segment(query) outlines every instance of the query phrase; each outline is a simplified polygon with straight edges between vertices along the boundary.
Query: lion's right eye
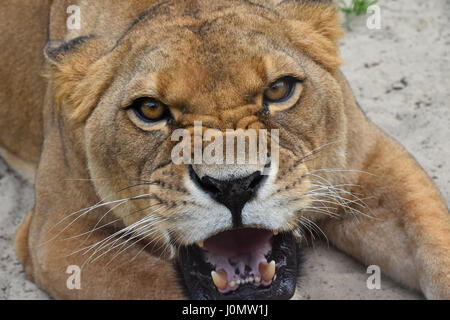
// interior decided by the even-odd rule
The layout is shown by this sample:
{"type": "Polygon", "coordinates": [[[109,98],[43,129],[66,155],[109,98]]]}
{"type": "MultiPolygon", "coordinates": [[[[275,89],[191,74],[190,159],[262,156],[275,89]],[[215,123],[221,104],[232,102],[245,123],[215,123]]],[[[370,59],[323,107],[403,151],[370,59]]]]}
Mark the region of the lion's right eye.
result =
{"type": "Polygon", "coordinates": [[[148,123],[154,123],[159,122],[164,120],[168,120],[172,118],[172,114],[167,106],[161,102],[155,99],[151,98],[139,98],[133,102],[130,108],[134,111],[135,115],[141,120],[148,123]]]}

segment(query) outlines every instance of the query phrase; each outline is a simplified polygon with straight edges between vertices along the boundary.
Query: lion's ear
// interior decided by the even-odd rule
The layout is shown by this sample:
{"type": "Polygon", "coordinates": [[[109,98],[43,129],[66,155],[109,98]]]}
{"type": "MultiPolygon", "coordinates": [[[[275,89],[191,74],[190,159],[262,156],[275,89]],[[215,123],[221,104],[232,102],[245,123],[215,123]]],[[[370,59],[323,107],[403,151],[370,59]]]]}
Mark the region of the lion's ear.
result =
{"type": "Polygon", "coordinates": [[[49,41],[44,50],[44,55],[46,59],[46,66],[45,75],[48,80],[52,90],[53,97],[59,109],[64,108],[64,114],[67,114],[71,120],[82,121],[86,119],[108,82],[108,78],[110,74],[107,70],[107,64],[101,59],[104,53],[106,45],[104,40],[93,37],[83,36],[74,39],[68,42],[56,41],[49,41]]]}
{"type": "Polygon", "coordinates": [[[343,31],[341,27],[340,15],[339,10],[335,2],[330,0],[269,0],[271,6],[280,16],[284,18],[283,25],[293,43],[317,62],[324,66],[328,71],[335,71],[341,62],[339,57],[338,40],[343,35],[343,31]]]}
{"type": "Polygon", "coordinates": [[[58,50],[64,43],[63,41],[59,40],[48,40],[46,44],[43,51],[46,62],[53,64],[56,63],[57,59],[57,54],[55,54],[58,50]]]}
{"type": "Polygon", "coordinates": [[[80,47],[89,40],[95,38],[92,36],[81,36],[66,42],[62,40],[49,40],[44,48],[44,55],[47,62],[51,64],[57,64],[64,56],[68,55],[80,47]]]}

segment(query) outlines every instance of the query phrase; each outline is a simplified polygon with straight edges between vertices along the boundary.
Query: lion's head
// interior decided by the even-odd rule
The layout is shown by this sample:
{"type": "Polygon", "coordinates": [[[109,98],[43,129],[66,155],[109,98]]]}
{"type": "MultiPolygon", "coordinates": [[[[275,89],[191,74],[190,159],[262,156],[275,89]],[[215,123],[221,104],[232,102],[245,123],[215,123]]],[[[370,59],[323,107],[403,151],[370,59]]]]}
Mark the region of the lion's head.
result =
{"type": "MultiPolygon", "coordinates": [[[[314,204],[315,195],[327,192],[327,177],[316,173],[322,168],[340,168],[344,164],[347,126],[342,92],[335,76],[339,62],[336,40],[340,35],[336,6],[330,1],[130,1],[127,9],[114,11],[115,3],[109,10],[121,15],[120,23],[109,29],[104,25],[114,25],[114,21],[97,20],[70,34],[66,43],[56,48],[47,47],[48,72],[56,109],[62,114],[65,130],[71,133],[64,143],[76,150],[66,161],[70,164],[76,158],[88,168],[87,174],[98,197],[108,202],[108,212],[122,223],[115,235],[131,238],[147,249],[176,262],[190,298],[284,298],[292,296],[295,290],[299,256],[296,243],[301,239],[301,224],[311,224],[334,204],[314,204]],[[178,142],[173,139],[173,133],[181,128],[193,133],[195,121],[201,122],[201,134],[211,128],[223,135],[227,130],[268,130],[268,145],[274,144],[272,130],[278,130],[278,153],[275,157],[268,148],[268,157],[257,163],[174,163],[172,153],[178,142]],[[334,152],[325,157],[330,148],[334,152]]],[[[107,9],[103,17],[115,18],[107,9]]],[[[203,136],[202,147],[211,143],[203,136]]]]}

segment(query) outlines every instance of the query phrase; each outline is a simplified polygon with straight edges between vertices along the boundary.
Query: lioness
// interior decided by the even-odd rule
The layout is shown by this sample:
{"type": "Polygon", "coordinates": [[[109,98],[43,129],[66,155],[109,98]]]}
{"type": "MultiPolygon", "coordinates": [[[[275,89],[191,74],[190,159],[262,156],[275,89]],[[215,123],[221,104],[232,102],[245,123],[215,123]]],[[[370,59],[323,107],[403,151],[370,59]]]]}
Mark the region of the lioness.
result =
{"type": "MultiPolygon", "coordinates": [[[[16,251],[30,278],[55,298],[122,299],[221,299],[292,298],[295,294],[301,253],[299,245],[308,239],[308,232],[324,233],[332,244],[366,264],[377,264],[383,272],[408,286],[422,291],[427,298],[450,299],[450,216],[438,190],[411,156],[365,118],[340,71],[337,39],[342,35],[336,5],[331,1],[248,0],[124,1],[20,1],[2,2],[0,13],[1,46],[0,93],[0,142],[2,155],[18,172],[35,178],[35,205],[16,234],[16,251]],[[278,140],[271,133],[266,137],[270,146],[277,144],[277,155],[269,147],[267,159],[256,163],[175,163],[173,132],[179,129],[195,132],[194,122],[201,123],[200,133],[213,129],[223,135],[228,130],[278,130],[278,140]],[[66,29],[67,8],[73,3],[81,15],[80,28],[66,29]],[[81,269],[81,290],[69,290],[66,272],[76,266],[81,269]]],[[[202,147],[213,142],[203,136],[202,147]]]]}

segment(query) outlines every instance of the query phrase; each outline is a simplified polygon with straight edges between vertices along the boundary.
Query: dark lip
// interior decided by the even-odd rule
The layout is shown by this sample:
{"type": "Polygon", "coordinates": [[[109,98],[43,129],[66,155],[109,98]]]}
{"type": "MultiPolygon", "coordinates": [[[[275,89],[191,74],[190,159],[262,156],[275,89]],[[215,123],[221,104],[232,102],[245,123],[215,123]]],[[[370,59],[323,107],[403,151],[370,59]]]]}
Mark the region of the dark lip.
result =
{"type": "Polygon", "coordinates": [[[291,233],[283,232],[272,238],[273,249],[269,256],[269,260],[275,260],[277,269],[276,273],[276,277],[268,287],[256,287],[252,284],[245,284],[240,286],[237,290],[224,294],[220,293],[216,288],[211,280],[210,272],[214,268],[203,260],[203,251],[196,245],[184,246],[180,247],[179,254],[176,263],[176,267],[181,285],[187,297],[194,300],[250,300],[289,299],[294,295],[302,261],[302,255],[299,246],[291,233]]]}

